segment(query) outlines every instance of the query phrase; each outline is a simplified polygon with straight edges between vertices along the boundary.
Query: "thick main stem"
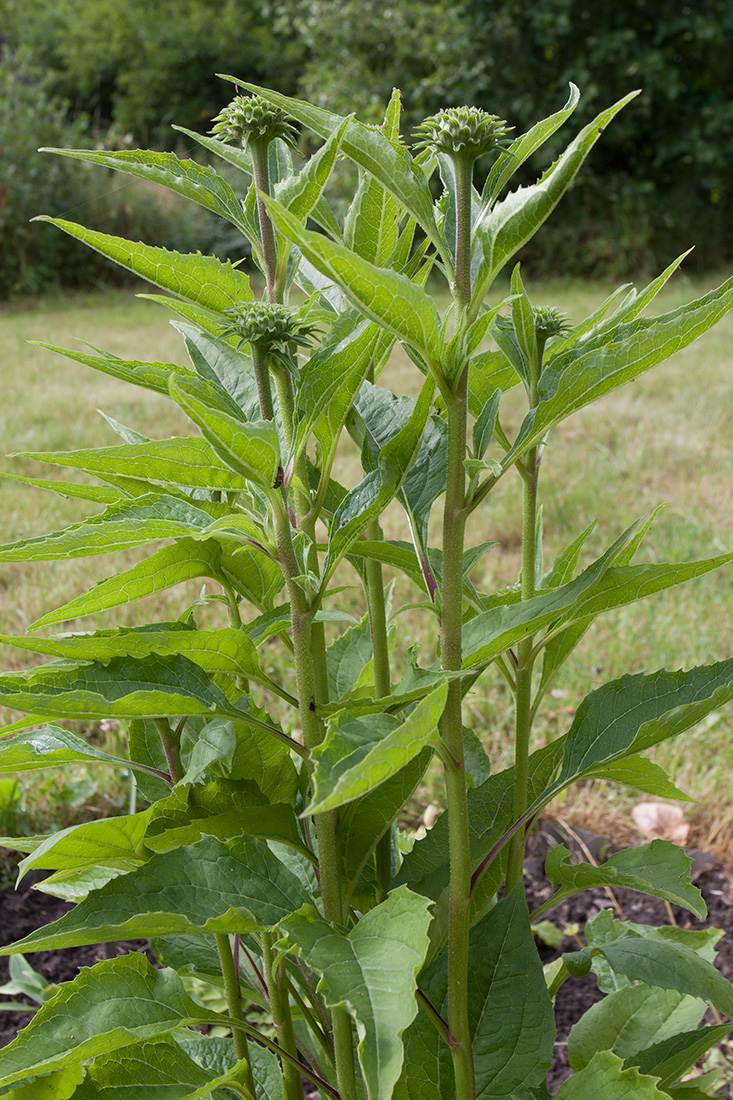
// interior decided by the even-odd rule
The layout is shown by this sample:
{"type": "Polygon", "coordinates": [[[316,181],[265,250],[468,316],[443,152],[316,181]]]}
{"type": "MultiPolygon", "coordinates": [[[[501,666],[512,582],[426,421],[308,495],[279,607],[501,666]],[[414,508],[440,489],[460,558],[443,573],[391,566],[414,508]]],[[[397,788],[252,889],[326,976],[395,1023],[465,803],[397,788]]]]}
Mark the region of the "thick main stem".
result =
{"type": "MultiPolygon", "coordinates": [[[[471,874],[466,777],[463,743],[461,681],[457,679],[449,682],[447,700],[441,723],[441,736],[447,752],[445,776],[448,814],[450,858],[450,887],[448,953],[448,1026],[454,1041],[452,1050],[456,1087],[456,1100],[474,1100],[475,1088],[468,1010],[468,960],[471,896],[471,874]]],[[[462,636],[463,552],[465,529],[465,468],[467,417],[467,372],[464,371],[452,399],[447,402],[448,430],[447,484],[443,520],[443,563],[441,651],[443,668],[450,671],[460,671],[462,663],[462,636]]]]}
{"type": "MultiPolygon", "coordinates": [[[[217,934],[216,939],[229,1014],[235,1019],[239,1020],[243,1017],[242,1008],[241,988],[228,935],[224,934],[217,934]]],[[[246,1060],[248,1065],[246,1077],[246,1086],[253,1098],[256,1098],[256,1088],[251,1066],[246,1033],[239,1029],[233,1029],[233,1038],[235,1050],[238,1060],[246,1060]]]]}
{"type": "Polygon", "coordinates": [[[254,182],[257,195],[257,206],[269,300],[273,303],[277,298],[276,285],[277,254],[274,233],[262,196],[270,196],[270,187],[268,163],[268,142],[251,141],[249,146],[252,160],[254,182]]]}
{"type": "MultiPolygon", "coordinates": [[[[375,694],[377,698],[383,698],[391,694],[391,681],[389,659],[389,646],[382,565],[379,561],[368,558],[365,571],[370,628],[372,641],[375,694]]],[[[392,875],[392,843],[391,828],[379,840],[375,849],[375,864],[378,901],[382,901],[386,895],[392,875]]],[[[370,539],[377,541],[381,539],[382,535],[378,520],[374,520],[366,530],[370,539]]]]}

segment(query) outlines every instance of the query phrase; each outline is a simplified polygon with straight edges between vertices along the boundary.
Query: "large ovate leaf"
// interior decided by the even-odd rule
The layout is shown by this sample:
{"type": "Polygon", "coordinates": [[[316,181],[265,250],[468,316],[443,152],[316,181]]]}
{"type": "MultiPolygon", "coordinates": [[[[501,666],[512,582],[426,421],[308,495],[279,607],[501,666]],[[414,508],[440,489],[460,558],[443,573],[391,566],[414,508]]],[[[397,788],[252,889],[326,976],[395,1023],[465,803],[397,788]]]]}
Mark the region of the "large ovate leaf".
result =
{"type": "Polygon", "coordinates": [[[656,318],[639,318],[572,346],[549,360],[540,380],[538,405],[528,413],[513,446],[504,459],[508,463],[520,456],[554,425],[574,412],[629,381],[634,379],[688,345],[720,320],[733,307],[733,279],[728,279],[725,283],[697,299],[656,318]]]}
{"type": "Polygon", "coordinates": [[[421,701],[401,724],[385,714],[357,720],[348,713],[331,723],[325,741],[312,753],[315,766],[313,796],[307,812],[313,814],[336,808],[374,789],[406,765],[430,743],[436,741],[438,724],[445,705],[447,685],[443,684],[421,701]]]}
{"type": "Polygon", "coordinates": [[[223,263],[214,257],[197,254],[183,254],[163,248],[151,246],[91,230],[72,222],[44,216],[33,220],[49,222],[147,281],[190,301],[218,313],[244,302],[252,301],[254,296],[247,276],[227,262],[223,263]]]}
{"type": "Polygon", "coordinates": [[[184,538],[166,547],[121,573],[96,583],[89,591],[41,617],[33,625],[34,630],[108,609],[150,595],[191,579],[201,577],[217,578],[221,576],[221,549],[214,539],[202,542],[184,538]]]}
{"type": "Polygon", "coordinates": [[[358,1054],[369,1100],[389,1100],[401,1070],[403,1055],[401,1036],[417,1014],[416,978],[428,946],[427,932],[430,921],[429,902],[404,887],[390,893],[386,900],[363,916],[347,936],[310,910],[294,915],[284,922],[283,930],[310,967],[321,976],[318,988],[329,1007],[344,1006],[354,1018],[359,1039],[358,1054]]]}
{"type": "Polygon", "coordinates": [[[247,488],[247,483],[219,459],[208,442],[200,437],[173,438],[132,445],[67,452],[23,452],[18,457],[70,467],[104,478],[108,475],[140,478],[194,488],[227,491],[239,491],[247,488]]]}
{"type": "Polygon", "coordinates": [[[516,190],[498,203],[476,227],[477,246],[481,251],[481,262],[476,282],[475,301],[483,301],[489,286],[500,269],[536,231],[549,215],[569,186],[584,160],[602,132],[614,117],[639,92],[633,92],[599,114],[594,120],[584,127],[558,160],[543,175],[536,184],[516,190]]]}
{"type": "MultiPolygon", "coordinates": [[[[365,125],[352,118],[346,127],[341,144],[342,151],[376,179],[412,214],[439,250],[445,247],[435,224],[432,198],[426,177],[413,160],[405,146],[391,141],[379,127],[365,125]]],[[[237,85],[262,96],[320,136],[326,139],[343,124],[343,117],[304,102],[232,77],[237,85]]]]}
{"type": "Polygon", "coordinates": [[[658,1078],[640,1074],[636,1068],[625,1068],[622,1060],[610,1051],[599,1051],[586,1067],[568,1079],[561,1087],[557,1095],[557,1100],[587,1100],[590,1096],[598,1100],[663,1100],[666,1095],[657,1088],[658,1078]]]}
{"type": "Polygon", "coordinates": [[[28,674],[6,674],[0,677],[0,699],[3,705],[31,713],[70,718],[149,717],[220,714],[245,720],[256,726],[268,728],[251,713],[245,701],[234,704],[199,666],[181,655],[162,656],[155,654],[143,658],[117,657],[106,663],[92,662],[75,665],[66,664],[41,666],[28,674]]]}
{"type": "MultiPolygon", "coordinates": [[[[599,1050],[613,1050],[620,1058],[633,1064],[640,1064],[635,1056],[681,1032],[696,1028],[706,1012],[707,1004],[698,998],[682,995],[673,990],[664,990],[641,984],[626,987],[608,995],[590,1007],[573,1027],[568,1038],[568,1052],[570,1064],[576,1072],[583,1068],[599,1050]]],[[[641,1071],[648,1073],[653,1070],[646,1059],[646,1068],[641,1071]]]]}
{"type": "MultiPolygon", "coordinates": [[[[185,1053],[175,1041],[161,1037],[132,1046],[126,1046],[98,1057],[88,1069],[84,1082],[74,1095],[77,1100],[183,1100],[201,1087],[215,1088],[215,1078],[185,1053]]],[[[219,1090],[211,1093],[212,1100],[229,1100],[230,1095],[219,1090]]]]}
{"type": "Polygon", "coordinates": [[[159,184],[178,194],[193,201],[228,221],[247,235],[247,227],[243,220],[241,204],[227,182],[210,167],[191,160],[181,160],[172,153],[138,149],[114,151],[76,150],[51,148],[41,150],[94,163],[159,184]]]}
{"type": "Polygon", "coordinates": [[[169,1033],[202,1016],[202,1012],[186,994],[180,979],[173,970],[154,970],[143,954],[133,953],[83,969],[77,978],[61,986],[55,996],[41,1007],[27,1027],[0,1054],[0,1077],[6,1086],[35,1073],[45,1073],[84,1062],[99,1055],[169,1033]]]}
{"type": "Polygon", "coordinates": [[[432,298],[418,285],[392,269],[376,266],[345,247],[317,233],[303,229],[300,223],[274,201],[269,200],[268,210],[277,228],[300,248],[303,254],[314,266],[338,285],[349,300],[372,320],[415,349],[432,368],[438,370],[439,352],[439,318],[432,298]]]}
{"type": "Polygon", "coordinates": [[[181,757],[185,772],[182,783],[189,784],[201,782],[213,764],[220,775],[222,766],[228,778],[235,780],[243,779],[254,782],[269,802],[294,802],[298,784],[298,775],[289,752],[288,743],[247,722],[216,718],[199,729],[191,729],[190,721],[185,727],[181,739],[181,757]]]}
{"type": "Polygon", "coordinates": [[[196,933],[244,933],[273,927],[311,899],[303,884],[262,842],[246,836],[225,843],[206,836],[195,843],[153,856],[143,866],[108,883],[55,922],[2,949],[4,954],[139,938],[196,933]]]}

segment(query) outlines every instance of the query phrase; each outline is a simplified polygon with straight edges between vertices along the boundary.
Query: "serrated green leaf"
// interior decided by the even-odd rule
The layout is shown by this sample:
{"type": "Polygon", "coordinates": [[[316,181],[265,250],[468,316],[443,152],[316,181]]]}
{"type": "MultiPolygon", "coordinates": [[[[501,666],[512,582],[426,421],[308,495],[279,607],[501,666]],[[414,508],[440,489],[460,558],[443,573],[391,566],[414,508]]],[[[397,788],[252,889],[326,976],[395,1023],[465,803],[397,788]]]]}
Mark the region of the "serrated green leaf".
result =
{"type": "Polygon", "coordinates": [[[144,851],[143,840],[150,815],[150,810],[134,814],[85,823],[67,828],[40,839],[41,843],[20,862],[21,879],[31,868],[71,871],[77,871],[97,866],[118,871],[129,870],[147,861],[148,853],[144,851]]]}
{"type": "MultiPolygon", "coordinates": [[[[171,1039],[159,1038],[113,1051],[98,1057],[87,1070],[84,1082],[74,1095],[77,1100],[178,1100],[183,1100],[199,1087],[214,1086],[215,1078],[187,1055],[176,1042],[171,1039]]],[[[212,1093],[213,1100],[228,1100],[227,1094],[220,1091],[212,1093]]]]}
{"type": "Polygon", "coordinates": [[[63,727],[46,725],[30,731],[22,732],[13,738],[0,741],[0,773],[7,773],[53,768],[69,764],[98,762],[128,768],[137,766],[130,761],[115,756],[98,749],[87,741],[63,727]]]}
{"type": "Polygon", "coordinates": [[[579,100],[580,94],[578,89],[571,81],[569,99],[561,110],[533,125],[528,131],[517,138],[504,150],[500,152],[487,177],[482,194],[481,216],[490,209],[503,187],[522,164],[551,137],[573,112],[579,100]]]}
{"type": "Polygon", "coordinates": [[[417,1014],[416,978],[428,946],[427,932],[430,921],[429,901],[403,887],[390,893],[386,900],[364,915],[348,935],[340,932],[310,909],[286,919],[282,929],[312,969],[321,976],[318,988],[331,1008],[343,1005],[355,1019],[358,1037],[358,1054],[369,1100],[389,1100],[400,1073],[403,1056],[401,1036],[417,1014]]]}
{"type": "Polygon", "coordinates": [[[707,294],[657,318],[639,318],[572,346],[548,360],[540,378],[538,406],[527,414],[516,440],[503,461],[510,463],[546,434],[551,427],[586,405],[637,377],[691,343],[721,319],[733,307],[733,277],[707,294]]]}
{"type": "Polygon", "coordinates": [[[560,844],[547,855],[546,873],[551,885],[560,886],[560,893],[564,898],[597,886],[605,886],[631,889],[666,900],[689,910],[701,920],[705,919],[707,909],[699,890],[690,881],[691,860],[682,848],[669,842],[657,839],[649,844],[616,852],[600,866],[583,863],[571,863],[570,852],[560,844]]]}
{"type": "Polygon", "coordinates": [[[78,469],[103,478],[108,475],[140,478],[187,487],[226,491],[241,491],[247,488],[246,480],[233,474],[230,468],[222,462],[205,439],[195,437],[173,438],[132,445],[66,452],[24,452],[16,456],[78,469]]]}
{"type": "Polygon", "coordinates": [[[246,780],[254,782],[269,802],[294,802],[298,785],[298,775],[286,742],[248,723],[215,718],[200,729],[191,729],[190,721],[184,728],[181,740],[181,757],[185,772],[182,782],[189,785],[199,782],[213,763],[220,762],[231,780],[246,780]]]}
{"type": "MultiPolygon", "coordinates": [[[[392,142],[380,128],[366,125],[352,118],[346,128],[342,141],[342,151],[387,188],[415,218],[439,250],[445,246],[435,224],[432,198],[426,177],[420,168],[415,164],[406,147],[392,142]]],[[[263,97],[325,139],[344,122],[342,117],[306,103],[231,77],[235,84],[263,97]]]]}
{"type": "Polygon", "coordinates": [[[180,1028],[190,1019],[198,1019],[202,1013],[187,995],[177,974],[170,970],[155,970],[142,953],[131,953],[82,970],[77,978],[61,986],[55,997],[41,1007],[31,1022],[0,1054],[0,1077],[6,1086],[35,1073],[47,1073],[79,1064],[97,1056],[180,1028]]]}
{"type": "Polygon", "coordinates": [[[496,205],[476,226],[477,247],[481,250],[481,262],[476,282],[474,301],[481,302],[499,270],[536,231],[549,215],[569,186],[578,170],[603,130],[623,107],[639,93],[632,92],[596,117],[592,122],[585,126],[561,156],[534,185],[518,189],[496,205]]]}
{"type": "Polygon", "coordinates": [[[71,499],[82,499],[101,504],[112,504],[120,499],[120,491],[109,487],[86,484],[74,483],[59,479],[30,478],[3,472],[0,476],[22,484],[26,484],[46,490],[71,499]]]}
{"type": "MultiPolygon", "coordinates": [[[[568,1038],[568,1052],[570,1064],[576,1072],[583,1068],[599,1050],[611,1050],[630,1065],[640,1066],[639,1054],[648,1048],[676,1035],[682,1030],[695,1029],[704,1016],[707,1006],[701,999],[681,995],[673,990],[663,990],[642,984],[626,987],[608,995],[590,1007],[573,1027],[568,1038]]],[[[655,1066],[645,1059],[644,1073],[653,1072],[655,1066]]]]}
{"type": "Polygon", "coordinates": [[[307,813],[321,813],[345,804],[374,789],[408,763],[436,737],[437,727],[445,705],[447,685],[443,684],[421,701],[403,722],[399,723],[385,715],[360,720],[347,715],[330,724],[325,741],[313,752],[314,772],[314,792],[307,813]]]}
{"type": "Polygon", "coordinates": [[[660,766],[647,758],[637,755],[632,755],[621,760],[609,762],[601,766],[594,777],[633,787],[659,798],[668,798],[691,801],[697,801],[675,786],[660,766]]]}
{"type": "Polygon", "coordinates": [[[196,933],[243,933],[273,927],[311,899],[300,880],[263,843],[246,836],[224,843],[206,836],[193,844],[155,855],[141,867],[106,884],[58,920],[1,950],[2,954],[139,938],[196,933]]]}
{"type": "Polygon", "coordinates": [[[333,701],[338,700],[355,686],[362,673],[373,657],[373,649],[369,618],[367,614],[357,625],[350,628],[333,641],[326,651],[328,671],[329,699],[333,701]]]}
{"type": "Polygon", "coordinates": [[[647,1045],[626,1060],[636,1065],[642,1073],[652,1074],[660,1077],[660,1087],[667,1088],[693,1066],[715,1044],[724,1040],[733,1028],[731,1024],[727,1023],[671,1035],[667,1038],[658,1040],[653,1046],[647,1045]]]}
{"type": "Polygon", "coordinates": [[[75,223],[46,216],[41,216],[33,220],[48,222],[146,280],[185,299],[219,313],[230,307],[253,300],[254,296],[247,276],[227,262],[223,263],[214,257],[196,254],[185,254],[128,240],[91,230],[75,223]]]}
{"type": "MultiPolygon", "coordinates": [[[[344,243],[357,254],[378,265],[383,265],[390,259],[397,245],[401,209],[393,194],[370,174],[366,173],[360,183],[345,220],[344,233],[344,243]]],[[[385,118],[385,133],[395,146],[399,139],[399,113],[401,109],[399,90],[394,89],[385,118]],[[388,124],[391,128],[391,134],[386,131],[388,124]]]]}
{"type": "Polygon", "coordinates": [[[215,451],[229,467],[247,480],[254,481],[269,490],[274,484],[280,462],[279,444],[277,430],[273,422],[264,420],[243,422],[201,401],[199,390],[186,380],[171,379],[170,386],[171,395],[196,423],[215,451]]]}
{"type": "Polygon", "coordinates": [[[586,1100],[591,1095],[598,1100],[663,1100],[666,1094],[657,1089],[658,1078],[640,1074],[635,1068],[624,1068],[623,1061],[610,1051],[602,1051],[597,1053],[585,1068],[568,1079],[561,1087],[557,1095],[557,1100],[586,1100]]]}
{"type": "Polygon", "coordinates": [[[215,213],[226,220],[246,234],[248,228],[243,222],[241,204],[227,182],[210,167],[191,160],[181,160],[172,153],[147,150],[95,151],[46,148],[38,151],[53,153],[93,163],[159,184],[215,213]]]}
{"type": "Polygon", "coordinates": [[[274,194],[278,201],[298,219],[304,222],[318,204],[329,178],[339,152],[345,129],[350,121],[345,118],[338,127],[330,134],[325,142],[316,153],[311,156],[299,173],[287,176],[274,186],[274,194]]]}
{"type": "Polygon", "coordinates": [[[31,626],[38,629],[121,605],[198,577],[218,578],[220,574],[221,551],[217,543],[212,540],[201,542],[183,538],[152,555],[122,573],[99,582],[85,594],[44,615],[31,626]]]}
{"type": "Polygon", "coordinates": [[[172,124],[172,129],[184,134],[189,138],[227,162],[236,167],[246,175],[252,176],[252,166],[251,157],[248,150],[236,146],[199,132],[191,130],[177,124],[172,124]]]}
{"type": "MultiPolygon", "coordinates": [[[[33,1080],[26,1084],[20,1084],[8,1092],[3,1092],[4,1100],[67,1100],[72,1096],[78,1096],[77,1086],[83,1081],[84,1069],[79,1065],[56,1071],[48,1075],[33,1080]]],[[[19,1006],[20,1010],[28,1006],[19,1006]]]]}
{"type": "Polygon", "coordinates": [[[217,514],[227,512],[225,507],[200,501],[196,502],[162,493],[148,493],[142,497],[112,505],[99,515],[50,534],[22,540],[0,547],[0,561],[51,560],[86,556],[117,551],[161,539],[182,537],[207,529],[217,514]]]}
{"type": "Polygon", "coordinates": [[[506,392],[520,383],[520,377],[503,352],[498,350],[490,350],[474,356],[469,365],[468,386],[469,409],[472,415],[478,417],[487,403],[497,392],[506,392]]]}
{"type": "Polygon", "coordinates": [[[135,360],[124,360],[110,355],[102,354],[94,355],[74,349],[66,349],[60,346],[37,341],[35,345],[56,353],[104,373],[161,394],[168,396],[168,388],[169,380],[172,375],[179,375],[185,378],[193,376],[193,372],[189,368],[171,363],[146,362],[135,360]]]}
{"type": "Polygon", "coordinates": [[[680,993],[712,1002],[718,1010],[733,1017],[733,989],[730,983],[714,966],[691,948],[670,938],[665,941],[656,937],[638,935],[635,931],[627,931],[617,939],[606,942],[595,942],[580,951],[562,955],[564,963],[575,977],[589,972],[594,956],[600,955],[616,974],[660,988],[676,990],[680,993]]]}
{"type": "Polygon", "coordinates": [[[7,674],[0,677],[0,699],[4,705],[27,712],[67,718],[154,717],[203,714],[211,716],[218,714],[238,718],[259,727],[264,725],[247,710],[246,702],[234,704],[199,666],[181,655],[151,655],[140,659],[128,657],[113,658],[106,664],[96,662],[42,666],[27,674],[7,674]]]}
{"type": "Polygon", "coordinates": [[[439,318],[432,298],[419,286],[406,277],[388,268],[376,266],[345,247],[317,233],[303,229],[299,222],[274,200],[268,200],[268,210],[278,230],[300,248],[304,256],[319,270],[338,285],[350,301],[372,320],[415,349],[434,370],[438,370],[439,354],[439,318]]]}

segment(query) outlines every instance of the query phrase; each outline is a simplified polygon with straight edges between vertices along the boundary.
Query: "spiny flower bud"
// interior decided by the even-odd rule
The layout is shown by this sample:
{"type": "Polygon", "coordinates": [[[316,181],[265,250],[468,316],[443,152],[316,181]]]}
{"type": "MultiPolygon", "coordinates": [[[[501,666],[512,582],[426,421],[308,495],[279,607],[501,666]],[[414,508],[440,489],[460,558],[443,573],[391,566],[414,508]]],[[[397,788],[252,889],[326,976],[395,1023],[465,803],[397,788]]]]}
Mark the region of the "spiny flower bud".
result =
{"type": "Polygon", "coordinates": [[[572,326],[569,324],[567,316],[554,306],[540,306],[533,309],[536,335],[539,339],[546,340],[552,337],[565,334],[571,331],[572,326]]]}
{"type": "Polygon", "coordinates": [[[279,138],[295,149],[297,135],[286,114],[282,109],[269,103],[260,96],[254,95],[250,97],[238,96],[215,117],[211,134],[226,142],[233,142],[245,147],[254,141],[268,143],[279,138]]]}
{"type": "Polygon", "coordinates": [[[305,320],[294,310],[286,306],[274,303],[262,302],[249,302],[226,309],[224,313],[229,323],[221,330],[224,337],[239,337],[239,347],[246,342],[256,346],[265,352],[287,353],[288,345],[309,346],[311,336],[316,330],[316,325],[305,320]]]}
{"type": "Polygon", "coordinates": [[[474,160],[485,153],[506,148],[511,141],[508,136],[512,127],[508,127],[505,121],[476,107],[464,106],[444,109],[424,120],[415,131],[419,138],[416,147],[474,160]]]}

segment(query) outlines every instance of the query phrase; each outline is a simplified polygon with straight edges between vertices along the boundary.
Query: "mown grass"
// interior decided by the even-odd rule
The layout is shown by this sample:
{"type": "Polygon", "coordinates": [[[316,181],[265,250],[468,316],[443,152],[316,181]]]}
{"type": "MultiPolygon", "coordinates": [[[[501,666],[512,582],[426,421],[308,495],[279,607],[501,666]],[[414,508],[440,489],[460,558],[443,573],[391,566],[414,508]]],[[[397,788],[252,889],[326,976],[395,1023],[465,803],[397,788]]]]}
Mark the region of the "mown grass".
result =
{"type": "MultiPolygon", "coordinates": [[[[569,419],[555,432],[542,464],[546,561],[594,519],[598,523],[587,547],[589,561],[633,520],[666,501],[640,555],[647,560],[684,560],[711,555],[733,546],[733,464],[729,413],[733,403],[733,319],[727,318],[700,341],[644,377],[569,419]]],[[[4,452],[50,450],[116,444],[117,438],[96,408],[152,437],[188,432],[186,418],[169,400],[128,386],[25,342],[33,339],[71,347],[79,339],[127,358],[186,362],[182,342],[162,309],[127,292],[105,292],[46,301],[27,309],[17,306],[0,313],[0,348],[5,386],[0,418],[4,452]]],[[[729,655],[733,649],[733,572],[726,570],[599,620],[583,641],[542,710],[538,724],[538,742],[564,732],[579,701],[589,690],[625,672],[689,666],[729,655]]],[[[700,802],[690,813],[695,843],[729,854],[733,848],[733,783],[732,716],[716,715],[702,729],[657,751],[657,760],[674,771],[679,785],[700,802]]],[[[139,551],[124,555],[28,565],[0,564],[0,633],[20,633],[40,615],[145,554],[139,551]]],[[[472,576],[478,587],[491,590],[516,580],[521,556],[517,479],[506,478],[473,517],[469,539],[497,541],[472,576]]],[[[63,526],[95,510],[92,506],[1,479],[2,542],[24,538],[63,526]]],[[[468,711],[496,766],[504,766],[510,757],[512,713],[507,692],[489,670],[468,700],[468,711]]],[[[569,819],[599,830],[631,831],[629,808],[639,797],[594,783],[571,793],[557,811],[569,819]]],[[[178,617],[198,596],[201,584],[192,584],[99,618],[99,626],[178,617]]],[[[586,283],[556,282],[528,287],[536,304],[557,304],[577,321],[599,303],[610,288],[586,283]]],[[[424,612],[405,611],[396,619],[401,642],[421,644],[430,655],[436,640],[435,620],[424,612]]],[[[655,312],[674,307],[714,284],[679,277],[656,299],[655,312]]],[[[397,391],[414,392],[420,380],[407,358],[396,354],[385,375],[397,391]]],[[[4,460],[1,469],[26,476],[56,476],[53,469],[28,459],[4,460]]],[[[359,478],[358,456],[347,441],[337,468],[340,481],[353,485],[359,478]]],[[[406,538],[399,511],[394,507],[385,518],[386,534],[406,538]]],[[[394,606],[400,610],[415,597],[406,581],[397,579],[394,606]]],[[[523,410],[513,394],[502,422],[516,428],[523,410]]],[[[356,587],[335,598],[357,614],[362,608],[356,587]]],[[[5,667],[28,665],[27,653],[5,650],[5,667]]],[[[423,801],[440,803],[440,784],[432,780],[421,793],[423,801]]],[[[113,783],[108,795],[117,804],[125,796],[113,783]]],[[[94,621],[84,618],[75,628],[90,629],[94,621]]]]}

